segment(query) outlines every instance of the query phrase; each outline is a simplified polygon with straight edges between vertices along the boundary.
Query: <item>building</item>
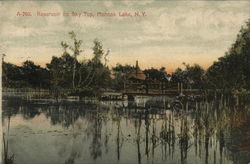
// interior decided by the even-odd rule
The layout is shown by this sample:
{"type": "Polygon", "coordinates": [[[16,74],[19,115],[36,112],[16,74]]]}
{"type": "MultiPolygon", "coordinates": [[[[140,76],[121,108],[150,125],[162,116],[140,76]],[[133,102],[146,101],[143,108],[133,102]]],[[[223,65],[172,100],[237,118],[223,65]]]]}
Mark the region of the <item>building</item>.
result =
{"type": "MultiPolygon", "coordinates": [[[[133,94],[155,94],[153,95],[161,94],[165,94],[166,92],[166,90],[171,89],[171,87],[168,81],[168,80],[161,81],[159,80],[151,79],[141,70],[139,66],[138,61],[136,61],[136,65],[134,70],[127,74],[127,77],[125,81],[124,82],[124,93],[133,94]]],[[[168,92],[170,92],[169,90],[168,92]]]]}
{"type": "Polygon", "coordinates": [[[136,61],[136,67],[134,71],[133,71],[128,74],[128,80],[136,82],[142,82],[146,80],[146,76],[140,68],[139,69],[138,61],[136,61]]]}
{"type": "Polygon", "coordinates": [[[127,75],[127,78],[124,83],[124,91],[127,92],[134,93],[132,92],[137,93],[141,93],[145,92],[146,86],[146,77],[147,77],[145,73],[143,73],[143,72],[140,68],[138,64],[138,61],[136,61],[136,63],[135,70],[134,70],[127,75]]]}

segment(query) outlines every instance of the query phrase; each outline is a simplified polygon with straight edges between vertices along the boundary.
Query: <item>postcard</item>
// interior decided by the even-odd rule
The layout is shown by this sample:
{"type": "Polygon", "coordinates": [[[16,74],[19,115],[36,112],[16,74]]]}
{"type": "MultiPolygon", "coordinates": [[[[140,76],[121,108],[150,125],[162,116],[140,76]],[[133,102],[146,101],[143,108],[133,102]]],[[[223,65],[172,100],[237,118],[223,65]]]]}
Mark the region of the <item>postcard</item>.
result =
{"type": "Polygon", "coordinates": [[[157,0],[108,0],[54,1],[32,0],[28,1],[4,0],[0,2],[0,53],[1,57],[0,76],[1,91],[0,132],[1,152],[0,163],[7,164],[147,164],[250,164],[250,159],[250,1],[211,1],[207,0],[191,1],[173,0],[169,1],[157,0]]]}

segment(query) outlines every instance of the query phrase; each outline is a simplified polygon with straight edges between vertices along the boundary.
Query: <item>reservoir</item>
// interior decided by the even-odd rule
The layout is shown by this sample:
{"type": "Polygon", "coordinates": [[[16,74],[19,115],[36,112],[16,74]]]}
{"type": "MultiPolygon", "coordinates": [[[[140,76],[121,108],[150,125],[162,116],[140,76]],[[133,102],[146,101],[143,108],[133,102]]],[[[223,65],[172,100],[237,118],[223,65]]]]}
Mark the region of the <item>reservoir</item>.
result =
{"type": "Polygon", "coordinates": [[[3,99],[3,116],[4,142],[9,148],[3,153],[17,164],[78,164],[82,163],[93,164],[128,164],[161,164],[165,163],[188,164],[207,164],[214,163],[221,164],[246,163],[250,162],[249,143],[250,128],[249,124],[250,108],[246,103],[239,106],[234,105],[234,102],[228,99],[215,98],[208,101],[191,101],[183,104],[183,109],[175,110],[171,108],[171,100],[167,97],[136,97],[134,101],[86,101],[80,100],[76,101],[62,100],[58,102],[51,100],[24,100],[20,98],[9,97],[3,99]]]}

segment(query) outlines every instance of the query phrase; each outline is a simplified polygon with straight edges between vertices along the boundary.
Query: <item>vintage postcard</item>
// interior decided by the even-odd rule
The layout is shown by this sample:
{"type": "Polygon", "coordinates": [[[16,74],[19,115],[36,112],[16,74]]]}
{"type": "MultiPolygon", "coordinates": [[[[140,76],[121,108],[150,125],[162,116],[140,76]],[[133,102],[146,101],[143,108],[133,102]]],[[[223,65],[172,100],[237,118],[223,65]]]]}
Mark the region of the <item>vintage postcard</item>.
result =
{"type": "Polygon", "coordinates": [[[0,76],[1,91],[0,132],[1,152],[0,163],[5,164],[166,164],[250,164],[250,1],[212,1],[208,0],[192,1],[173,0],[169,1],[157,0],[110,0],[54,1],[32,0],[28,1],[2,0],[0,4],[0,53],[1,57],[0,76]]]}

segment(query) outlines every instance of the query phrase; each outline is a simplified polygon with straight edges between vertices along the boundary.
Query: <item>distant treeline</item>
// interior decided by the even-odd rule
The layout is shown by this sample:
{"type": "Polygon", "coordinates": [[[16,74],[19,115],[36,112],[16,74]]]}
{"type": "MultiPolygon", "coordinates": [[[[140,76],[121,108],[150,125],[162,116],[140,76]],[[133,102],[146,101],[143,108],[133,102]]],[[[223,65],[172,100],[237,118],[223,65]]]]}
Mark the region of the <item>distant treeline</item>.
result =
{"type": "MultiPolygon", "coordinates": [[[[24,62],[19,66],[9,63],[3,62],[3,87],[10,88],[39,88],[56,90],[65,89],[74,89],[72,90],[84,89],[90,91],[97,91],[107,89],[122,90],[124,81],[128,73],[136,69],[131,65],[124,65],[118,64],[114,67],[110,68],[107,66],[108,60],[109,50],[105,51],[103,48],[102,43],[96,39],[94,40],[93,53],[93,58],[79,61],[77,58],[82,52],[81,47],[82,41],[77,39],[75,32],[70,32],[69,34],[72,40],[72,45],[65,42],[60,43],[63,49],[62,55],[59,57],[53,56],[50,62],[44,68],[28,60],[24,62]]],[[[250,90],[250,19],[246,23],[241,29],[234,43],[225,55],[216,61],[206,70],[197,64],[191,65],[183,63],[185,67],[184,69],[178,68],[171,74],[173,75],[168,74],[164,67],[157,69],[153,68],[143,70],[147,77],[147,80],[152,80],[161,82],[182,83],[185,88],[202,89],[238,90],[250,90]]]]}

